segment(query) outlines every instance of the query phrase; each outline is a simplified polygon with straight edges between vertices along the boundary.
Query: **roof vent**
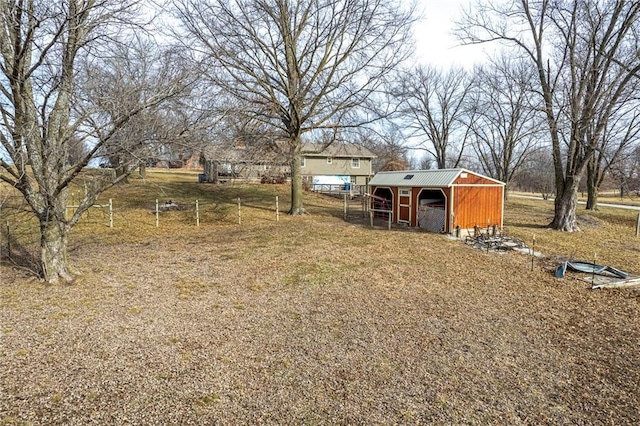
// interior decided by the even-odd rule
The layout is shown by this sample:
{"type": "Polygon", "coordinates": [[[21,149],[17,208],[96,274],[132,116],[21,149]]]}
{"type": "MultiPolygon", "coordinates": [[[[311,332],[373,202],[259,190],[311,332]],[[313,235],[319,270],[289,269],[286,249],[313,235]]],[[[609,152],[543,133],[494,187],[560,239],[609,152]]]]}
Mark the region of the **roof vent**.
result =
{"type": "Polygon", "coordinates": [[[409,180],[413,178],[415,176],[412,174],[407,174],[406,176],[405,174],[404,180],[409,180]]]}

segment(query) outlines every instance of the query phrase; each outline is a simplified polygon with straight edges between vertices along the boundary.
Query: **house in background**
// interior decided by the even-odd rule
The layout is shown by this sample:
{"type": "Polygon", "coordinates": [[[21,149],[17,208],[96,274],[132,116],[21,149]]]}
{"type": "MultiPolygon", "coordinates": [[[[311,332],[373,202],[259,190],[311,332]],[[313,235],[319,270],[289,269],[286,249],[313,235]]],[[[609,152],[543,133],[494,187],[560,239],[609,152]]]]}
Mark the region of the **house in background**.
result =
{"type": "MultiPolygon", "coordinates": [[[[287,147],[275,145],[251,147],[241,142],[237,142],[233,146],[211,145],[202,152],[204,172],[201,180],[208,182],[217,182],[217,176],[247,180],[260,181],[270,177],[290,178],[290,166],[285,153],[287,147]]],[[[305,143],[302,148],[302,170],[303,179],[310,189],[314,183],[320,183],[324,185],[343,185],[348,184],[366,186],[372,175],[372,159],[376,157],[371,151],[359,145],[334,142],[330,144],[323,144],[305,143]]]]}
{"type": "Polygon", "coordinates": [[[288,177],[290,168],[285,158],[277,150],[267,146],[252,147],[237,141],[233,146],[217,145],[213,144],[204,149],[201,156],[204,173],[202,180],[209,182],[217,182],[218,177],[222,178],[239,179],[250,181],[260,181],[266,177],[277,177],[284,178],[288,177]]]}
{"type": "Polygon", "coordinates": [[[453,233],[456,228],[465,229],[493,226],[503,227],[505,183],[465,169],[453,169],[421,170],[380,172],[373,177],[369,184],[372,202],[371,211],[386,218],[391,214],[391,223],[404,224],[413,227],[419,227],[431,232],[453,233]]]}
{"type": "Polygon", "coordinates": [[[349,183],[355,185],[367,185],[373,174],[372,169],[372,160],[377,157],[369,150],[361,145],[339,142],[334,142],[330,144],[314,143],[304,143],[302,150],[302,172],[303,178],[308,185],[330,185],[342,183],[349,183]]]}

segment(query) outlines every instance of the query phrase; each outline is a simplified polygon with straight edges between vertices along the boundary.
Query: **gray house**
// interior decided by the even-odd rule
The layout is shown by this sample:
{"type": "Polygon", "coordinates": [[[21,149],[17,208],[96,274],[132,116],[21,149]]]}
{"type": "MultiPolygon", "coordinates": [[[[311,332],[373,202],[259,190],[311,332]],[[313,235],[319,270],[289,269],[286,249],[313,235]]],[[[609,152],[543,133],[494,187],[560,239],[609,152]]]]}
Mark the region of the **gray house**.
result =
{"type": "MultiPolygon", "coordinates": [[[[216,182],[218,177],[239,178],[245,180],[259,180],[271,177],[281,177],[286,178],[290,176],[290,167],[285,154],[287,148],[277,145],[250,147],[240,142],[232,146],[212,145],[206,148],[202,154],[204,158],[203,164],[204,168],[203,180],[209,182],[216,182]]],[[[302,173],[304,181],[310,186],[315,182],[320,182],[331,185],[348,183],[356,185],[366,185],[373,174],[372,169],[372,159],[376,157],[367,149],[359,145],[334,142],[333,144],[305,143],[302,149],[302,173]]]]}
{"type": "Polygon", "coordinates": [[[335,142],[328,145],[319,143],[305,143],[302,150],[302,175],[308,183],[325,183],[329,184],[341,181],[357,185],[367,185],[373,174],[372,169],[372,161],[376,156],[365,147],[355,144],[350,144],[339,142],[335,142]]]}

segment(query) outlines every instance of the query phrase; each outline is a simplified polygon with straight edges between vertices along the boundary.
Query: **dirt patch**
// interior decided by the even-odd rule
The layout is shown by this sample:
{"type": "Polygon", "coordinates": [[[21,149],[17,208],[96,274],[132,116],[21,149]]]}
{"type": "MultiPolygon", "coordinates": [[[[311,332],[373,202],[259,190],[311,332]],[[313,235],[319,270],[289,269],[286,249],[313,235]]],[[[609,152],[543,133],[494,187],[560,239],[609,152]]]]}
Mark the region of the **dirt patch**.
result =
{"type": "Polygon", "coordinates": [[[579,227],[584,228],[593,228],[602,227],[603,221],[598,218],[587,214],[578,214],[576,216],[579,227]]]}

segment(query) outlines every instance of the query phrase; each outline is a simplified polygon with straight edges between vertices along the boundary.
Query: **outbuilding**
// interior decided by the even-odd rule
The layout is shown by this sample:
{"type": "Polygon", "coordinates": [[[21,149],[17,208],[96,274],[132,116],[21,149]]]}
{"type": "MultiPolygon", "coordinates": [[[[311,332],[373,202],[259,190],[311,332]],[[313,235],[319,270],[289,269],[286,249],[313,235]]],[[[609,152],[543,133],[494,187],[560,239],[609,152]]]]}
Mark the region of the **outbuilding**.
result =
{"type": "Polygon", "coordinates": [[[370,208],[373,214],[379,217],[390,218],[392,223],[403,224],[413,227],[419,227],[431,232],[451,233],[458,227],[462,229],[470,229],[476,226],[483,227],[503,226],[505,184],[495,179],[462,168],[450,169],[378,172],[369,182],[369,192],[371,196],[370,208]]]}

